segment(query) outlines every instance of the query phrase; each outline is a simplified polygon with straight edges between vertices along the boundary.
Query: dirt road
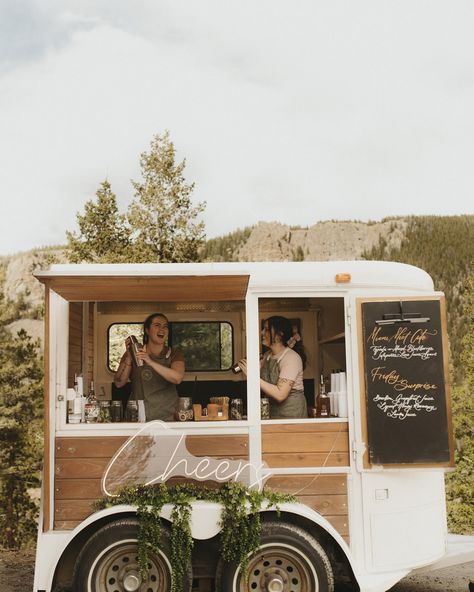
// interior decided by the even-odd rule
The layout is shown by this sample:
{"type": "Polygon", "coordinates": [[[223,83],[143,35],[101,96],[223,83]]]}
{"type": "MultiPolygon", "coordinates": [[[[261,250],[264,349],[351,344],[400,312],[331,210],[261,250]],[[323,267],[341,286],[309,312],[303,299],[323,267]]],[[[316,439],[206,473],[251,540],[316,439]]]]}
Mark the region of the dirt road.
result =
{"type": "MultiPolygon", "coordinates": [[[[468,592],[469,579],[474,577],[474,562],[460,566],[432,572],[429,576],[414,576],[406,578],[390,590],[390,592],[468,592]]],[[[33,592],[34,552],[17,552],[0,550],[0,591],[5,592],[33,592]]]]}

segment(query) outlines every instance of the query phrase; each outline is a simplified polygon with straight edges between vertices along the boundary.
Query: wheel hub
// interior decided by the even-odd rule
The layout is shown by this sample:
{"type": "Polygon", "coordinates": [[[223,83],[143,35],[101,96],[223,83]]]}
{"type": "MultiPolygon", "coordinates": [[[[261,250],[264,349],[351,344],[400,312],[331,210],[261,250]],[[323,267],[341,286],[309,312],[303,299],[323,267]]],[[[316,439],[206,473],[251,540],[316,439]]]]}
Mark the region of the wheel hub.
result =
{"type": "Polygon", "coordinates": [[[126,592],[136,592],[140,587],[142,581],[139,575],[133,572],[134,573],[127,573],[123,579],[123,587],[126,592]]]}
{"type": "Polygon", "coordinates": [[[283,578],[276,574],[275,574],[273,575],[272,575],[267,583],[267,592],[283,592],[284,590],[284,582],[283,578]]]}
{"type": "Polygon", "coordinates": [[[171,580],[168,568],[160,555],[150,553],[148,564],[148,569],[146,577],[142,578],[139,572],[137,548],[137,544],[123,544],[111,549],[99,562],[95,571],[95,590],[102,592],[168,592],[171,586],[171,580]]]}
{"type": "Polygon", "coordinates": [[[281,546],[263,549],[250,561],[248,572],[248,581],[244,582],[241,578],[240,592],[309,592],[314,589],[313,580],[310,574],[310,570],[305,557],[294,550],[281,546]]]}

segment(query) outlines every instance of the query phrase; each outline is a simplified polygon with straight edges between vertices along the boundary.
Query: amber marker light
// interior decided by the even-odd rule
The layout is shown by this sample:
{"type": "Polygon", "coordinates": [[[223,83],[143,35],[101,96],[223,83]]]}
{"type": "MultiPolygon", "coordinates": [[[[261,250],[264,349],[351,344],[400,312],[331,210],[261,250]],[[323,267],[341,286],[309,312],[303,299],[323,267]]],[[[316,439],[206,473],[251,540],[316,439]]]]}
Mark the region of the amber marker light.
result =
{"type": "Polygon", "coordinates": [[[349,283],[351,280],[351,274],[347,273],[338,273],[340,274],[336,274],[335,279],[336,283],[349,283]]]}

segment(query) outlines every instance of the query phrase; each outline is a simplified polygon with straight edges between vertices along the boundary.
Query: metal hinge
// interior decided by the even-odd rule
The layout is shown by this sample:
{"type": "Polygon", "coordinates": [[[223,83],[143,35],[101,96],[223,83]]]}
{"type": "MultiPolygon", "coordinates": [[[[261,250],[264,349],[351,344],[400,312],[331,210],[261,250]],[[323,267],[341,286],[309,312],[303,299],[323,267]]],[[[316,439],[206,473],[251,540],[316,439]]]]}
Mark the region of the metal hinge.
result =
{"type": "Polygon", "coordinates": [[[346,310],[346,318],[347,324],[350,328],[351,325],[352,319],[352,312],[350,307],[348,306],[346,310]]]}
{"type": "Polygon", "coordinates": [[[355,462],[357,459],[357,455],[359,454],[363,455],[365,451],[365,443],[363,442],[352,441],[352,447],[351,445],[353,461],[354,460],[355,462]]]}

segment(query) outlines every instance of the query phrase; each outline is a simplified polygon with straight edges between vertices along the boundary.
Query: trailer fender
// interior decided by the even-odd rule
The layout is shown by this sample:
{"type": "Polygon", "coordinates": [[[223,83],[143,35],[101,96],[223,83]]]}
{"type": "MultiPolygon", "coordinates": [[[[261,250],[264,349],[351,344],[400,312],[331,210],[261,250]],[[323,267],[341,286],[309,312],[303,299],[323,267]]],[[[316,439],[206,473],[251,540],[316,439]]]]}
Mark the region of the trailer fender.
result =
{"type": "MultiPolygon", "coordinates": [[[[335,528],[331,524],[331,523],[320,514],[306,505],[298,503],[283,503],[278,506],[280,513],[291,514],[302,517],[316,524],[325,530],[336,542],[344,553],[355,573],[355,566],[350,549],[346,542],[335,528]]],[[[273,508],[267,508],[267,512],[275,509],[273,508]]]]}

